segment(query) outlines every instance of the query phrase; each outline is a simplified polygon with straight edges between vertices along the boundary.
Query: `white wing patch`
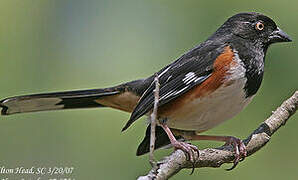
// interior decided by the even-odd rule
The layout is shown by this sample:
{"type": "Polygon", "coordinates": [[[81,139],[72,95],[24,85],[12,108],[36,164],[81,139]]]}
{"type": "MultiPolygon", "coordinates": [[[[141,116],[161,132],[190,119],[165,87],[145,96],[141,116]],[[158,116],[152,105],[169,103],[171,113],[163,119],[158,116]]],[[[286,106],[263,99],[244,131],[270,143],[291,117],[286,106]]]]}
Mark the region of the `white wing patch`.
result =
{"type": "Polygon", "coordinates": [[[186,86],[181,89],[177,91],[174,91],[172,90],[167,93],[161,97],[160,96],[160,100],[162,100],[172,96],[174,96],[182,92],[189,87],[187,86],[186,86]]]}
{"type": "Polygon", "coordinates": [[[193,81],[194,78],[196,78],[196,74],[193,72],[189,72],[189,74],[188,72],[182,80],[183,82],[187,84],[192,81],[193,81]]]}
{"type": "Polygon", "coordinates": [[[190,87],[192,85],[188,85],[191,83],[195,83],[199,81],[201,81],[209,77],[211,74],[203,76],[198,77],[194,72],[190,72],[185,75],[185,76],[182,80],[185,85],[183,88],[175,90],[171,90],[162,96],[161,95],[160,100],[166,99],[172,96],[175,96],[181,93],[190,87]]]}
{"type": "Polygon", "coordinates": [[[182,80],[186,85],[190,84],[192,82],[197,82],[207,77],[203,76],[199,76],[201,77],[195,76],[197,75],[193,72],[189,72],[189,74],[188,72],[182,80]]]}

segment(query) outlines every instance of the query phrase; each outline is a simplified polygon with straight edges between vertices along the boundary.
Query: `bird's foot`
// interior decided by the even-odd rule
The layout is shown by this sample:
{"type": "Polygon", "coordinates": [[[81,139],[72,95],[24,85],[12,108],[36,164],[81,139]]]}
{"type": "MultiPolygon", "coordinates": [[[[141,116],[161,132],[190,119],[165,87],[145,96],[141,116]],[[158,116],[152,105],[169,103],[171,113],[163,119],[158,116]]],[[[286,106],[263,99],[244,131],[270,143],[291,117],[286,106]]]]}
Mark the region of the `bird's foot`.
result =
{"type": "Polygon", "coordinates": [[[199,149],[195,146],[189,143],[177,141],[176,141],[172,143],[172,146],[176,149],[174,150],[181,149],[183,151],[186,157],[186,160],[191,162],[192,164],[192,170],[190,174],[190,175],[193,174],[195,168],[196,158],[195,153],[197,153],[197,157],[199,157],[199,149]]]}
{"type": "Polygon", "coordinates": [[[191,144],[184,142],[176,141],[172,143],[172,146],[176,149],[181,149],[185,154],[187,160],[193,162],[195,162],[195,151],[199,156],[199,151],[197,147],[191,144]]]}
{"type": "Polygon", "coordinates": [[[227,140],[225,145],[233,145],[234,148],[235,158],[233,162],[233,166],[231,168],[227,169],[225,169],[229,171],[235,168],[238,164],[240,161],[244,160],[247,155],[247,152],[245,144],[238,138],[230,136],[229,136],[227,140]]]}
{"type": "Polygon", "coordinates": [[[196,153],[197,153],[197,157],[199,157],[199,151],[197,147],[188,143],[179,141],[176,139],[171,130],[165,123],[162,123],[161,126],[167,134],[171,143],[171,145],[176,149],[174,150],[181,149],[183,151],[186,157],[186,160],[191,162],[192,164],[192,170],[190,174],[192,174],[194,171],[196,161],[195,154],[196,153]]]}

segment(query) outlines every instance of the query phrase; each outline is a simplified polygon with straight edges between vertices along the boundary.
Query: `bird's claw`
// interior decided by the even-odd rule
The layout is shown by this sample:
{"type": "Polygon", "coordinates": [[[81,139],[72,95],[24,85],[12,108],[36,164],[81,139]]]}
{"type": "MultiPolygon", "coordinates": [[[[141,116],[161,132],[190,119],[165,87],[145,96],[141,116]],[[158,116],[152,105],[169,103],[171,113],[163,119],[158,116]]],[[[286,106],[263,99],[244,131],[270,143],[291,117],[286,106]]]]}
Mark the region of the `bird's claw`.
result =
{"type": "Polygon", "coordinates": [[[178,141],[173,144],[172,144],[175,149],[178,150],[176,149],[181,149],[184,153],[186,157],[186,160],[191,162],[192,164],[192,170],[190,174],[192,174],[194,171],[195,166],[196,162],[196,158],[195,154],[196,152],[199,157],[199,151],[197,147],[191,144],[184,142],[180,142],[178,141]]]}
{"type": "Polygon", "coordinates": [[[225,170],[229,171],[233,169],[237,166],[239,162],[244,160],[247,155],[246,147],[244,143],[239,139],[235,137],[230,137],[228,142],[224,145],[233,145],[234,148],[235,158],[233,162],[233,166],[230,168],[225,170]]]}

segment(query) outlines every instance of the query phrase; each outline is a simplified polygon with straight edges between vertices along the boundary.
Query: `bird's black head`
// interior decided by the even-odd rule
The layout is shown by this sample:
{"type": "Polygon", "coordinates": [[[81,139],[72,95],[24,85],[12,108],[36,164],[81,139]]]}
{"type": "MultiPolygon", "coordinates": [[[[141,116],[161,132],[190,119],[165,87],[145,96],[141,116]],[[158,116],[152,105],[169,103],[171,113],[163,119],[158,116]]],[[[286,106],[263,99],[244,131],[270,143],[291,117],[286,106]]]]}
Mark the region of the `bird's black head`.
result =
{"type": "Polygon", "coordinates": [[[274,21],[270,18],[262,14],[253,12],[247,13],[240,13],[233,16],[228,19],[218,30],[214,35],[230,35],[237,36],[243,39],[248,40],[254,43],[260,44],[267,47],[272,43],[281,42],[288,42],[292,41],[290,37],[278,27],[274,21]]]}

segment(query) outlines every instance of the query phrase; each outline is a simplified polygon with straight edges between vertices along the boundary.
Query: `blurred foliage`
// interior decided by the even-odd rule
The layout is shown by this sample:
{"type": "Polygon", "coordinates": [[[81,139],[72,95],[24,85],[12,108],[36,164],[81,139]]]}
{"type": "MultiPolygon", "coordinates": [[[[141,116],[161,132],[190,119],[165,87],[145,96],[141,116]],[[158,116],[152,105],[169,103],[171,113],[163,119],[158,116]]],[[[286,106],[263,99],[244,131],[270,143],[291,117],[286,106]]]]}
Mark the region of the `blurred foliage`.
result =
{"type": "MultiPolygon", "coordinates": [[[[273,45],[267,52],[265,74],[262,86],[252,103],[238,116],[207,132],[207,134],[232,135],[244,138],[259,124],[285,99],[298,88],[297,31],[298,1],[289,0],[277,1],[279,0],[263,1],[256,0],[246,1],[233,0],[217,1],[213,0],[205,1],[158,0],[144,1],[137,0],[73,1],[45,0],[41,1],[27,0],[1,0],[0,8],[0,98],[11,96],[42,92],[105,87],[150,75],[169,63],[186,51],[204,40],[218,28],[227,18],[239,12],[254,11],[265,13],[274,19],[284,31],[294,39],[293,43],[273,45]]],[[[145,123],[141,121],[137,122],[125,133],[119,132],[129,117],[129,114],[111,109],[92,109],[86,110],[47,112],[1,117],[0,132],[0,166],[11,167],[62,167],[67,166],[76,168],[70,177],[77,179],[133,179],[149,170],[148,156],[136,157],[135,151],[144,134],[145,123]]],[[[297,131],[298,123],[296,114],[273,138],[271,142],[259,152],[243,161],[234,171],[227,172],[222,169],[207,168],[196,170],[193,176],[189,176],[190,170],[182,171],[172,179],[273,179],[298,179],[297,168],[298,150],[297,131]]],[[[213,142],[194,142],[201,148],[221,145],[213,142]]],[[[168,154],[173,150],[161,150],[156,152],[158,159],[168,154]]],[[[0,174],[0,177],[37,177],[28,175],[22,176],[0,174]]]]}

